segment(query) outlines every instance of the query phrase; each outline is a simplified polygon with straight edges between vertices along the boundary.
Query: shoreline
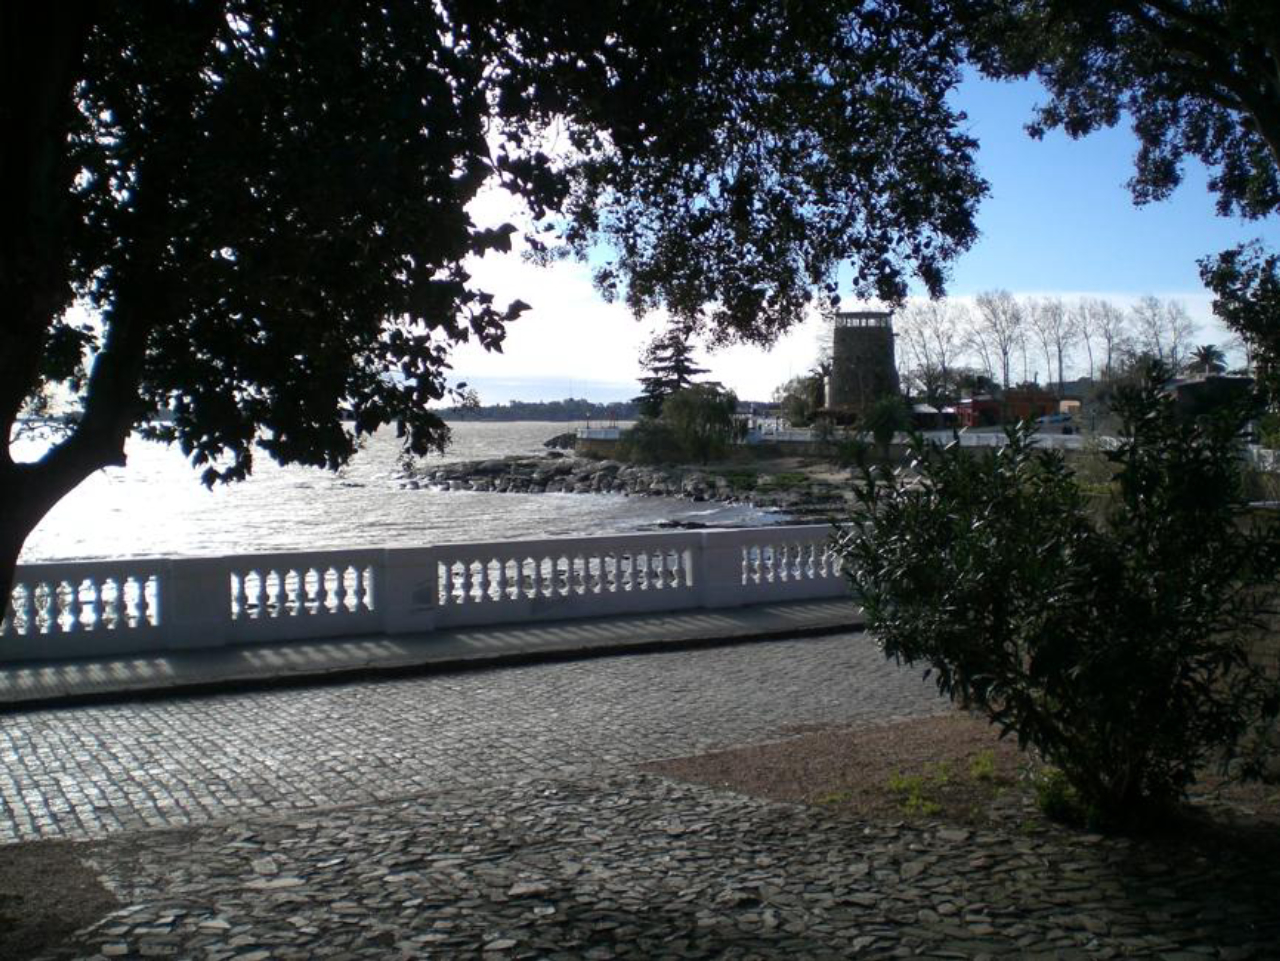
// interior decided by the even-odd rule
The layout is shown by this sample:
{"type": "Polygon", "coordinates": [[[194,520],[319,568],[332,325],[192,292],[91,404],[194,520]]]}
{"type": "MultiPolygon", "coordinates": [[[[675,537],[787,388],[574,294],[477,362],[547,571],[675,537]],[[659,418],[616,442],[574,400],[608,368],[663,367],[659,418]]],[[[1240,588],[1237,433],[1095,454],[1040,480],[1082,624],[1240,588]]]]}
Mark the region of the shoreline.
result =
{"type": "Polygon", "coordinates": [[[510,455],[497,458],[463,461],[423,468],[402,475],[402,484],[405,488],[490,493],[521,493],[620,494],[624,496],[666,497],[694,502],[713,502],[778,512],[781,524],[792,525],[824,521],[845,513],[848,499],[831,472],[816,471],[795,459],[747,464],[734,462],[708,465],[631,465],[614,460],[583,457],[552,450],[540,455],[510,455]]]}

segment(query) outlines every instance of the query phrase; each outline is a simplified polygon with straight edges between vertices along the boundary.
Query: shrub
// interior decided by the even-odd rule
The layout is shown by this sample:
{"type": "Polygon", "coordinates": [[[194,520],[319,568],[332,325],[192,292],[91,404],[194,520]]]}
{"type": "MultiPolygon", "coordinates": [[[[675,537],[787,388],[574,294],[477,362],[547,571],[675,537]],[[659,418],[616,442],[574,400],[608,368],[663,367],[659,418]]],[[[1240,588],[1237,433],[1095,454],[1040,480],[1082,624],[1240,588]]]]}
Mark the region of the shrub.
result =
{"type": "Polygon", "coordinates": [[[904,400],[899,395],[886,395],[876,400],[864,413],[861,425],[864,430],[869,432],[881,451],[881,456],[887,459],[892,441],[897,432],[907,430],[910,426],[910,412],[904,400]]]}
{"type": "Polygon", "coordinates": [[[864,466],[867,462],[867,455],[870,448],[867,442],[854,435],[845,435],[836,440],[834,456],[838,464],[843,467],[864,466]]]}
{"type": "Polygon", "coordinates": [[[945,449],[914,439],[915,477],[902,470],[879,479],[868,469],[856,490],[856,514],[836,544],[867,613],[868,627],[889,657],[903,663],[928,662],[941,692],[984,710],[995,723],[1055,766],[1095,820],[1116,824],[1178,801],[1206,761],[1236,756],[1244,739],[1280,712],[1280,686],[1247,660],[1247,642],[1264,627],[1263,608],[1275,598],[1280,551],[1275,525],[1243,517],[1235,419],[1224,416],[1191,422],[1179,418],[1156,387],[1160,371],[1116,398],[1126,433],[1118,449],[1106,452],[1117,493],[1105,516],[1092,518],[1080,490],[1059,453],[1034,451],[1030,424],[1008,430],[1009,445],[993,457],[972,457],[955,444],[945,449]]]}
{"type": "Polygon", "coordinates": [[[668,426],[677,442],[681,453],[689,459],[705,462],[721,456],[735,435],[737,399],[734,393],[710,384],[696,384],[670,394],[663,403],[661,421],[668,426]]]}
{"type": "Polygon", "coordinates": [[[682,451],[680,443],[669,425],[662,421],[646,417],[640,419],[630,428],[622,433],[619,439],[617,454],[619,459],[628,462],[653,464],[674,462],[680,458],[682,451]]]}

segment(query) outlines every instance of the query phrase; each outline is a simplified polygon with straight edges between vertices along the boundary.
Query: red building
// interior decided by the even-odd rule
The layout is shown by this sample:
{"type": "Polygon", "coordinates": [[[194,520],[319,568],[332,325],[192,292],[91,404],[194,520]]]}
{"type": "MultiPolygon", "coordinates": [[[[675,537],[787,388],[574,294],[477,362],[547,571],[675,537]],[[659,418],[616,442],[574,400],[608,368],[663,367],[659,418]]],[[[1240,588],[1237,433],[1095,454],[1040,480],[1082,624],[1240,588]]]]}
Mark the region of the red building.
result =
{"type": "Polygon", "coordinates": [[[1008,389],[997,395],[984,395],[960,400],[956,406],[957,420],[962,427],[989,426],[1037,418],[1058,412],[1058,399],[1046,391],[1035,389],[1008,389]]]}

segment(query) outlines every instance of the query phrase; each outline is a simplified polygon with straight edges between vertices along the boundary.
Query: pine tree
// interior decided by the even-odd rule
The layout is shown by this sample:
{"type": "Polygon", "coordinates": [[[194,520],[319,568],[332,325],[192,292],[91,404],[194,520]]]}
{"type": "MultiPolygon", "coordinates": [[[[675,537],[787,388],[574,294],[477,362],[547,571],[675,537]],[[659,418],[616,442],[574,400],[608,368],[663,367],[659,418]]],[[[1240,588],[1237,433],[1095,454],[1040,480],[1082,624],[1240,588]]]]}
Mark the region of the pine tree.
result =
{"type": "Polygon", "coordinates": [[[667,397],[692,385],[696,376],[707,373],[706,369],[697,366],[692,359],[692,347],[689,342],[689,330],[680,326],[673,326],[649,344],[643,356],[642,365],[649,372],[649,376],[640,378],[642,392],[634,401],[639,405],[641,416],[655,418],[661,415],[663,405],[667,397]]]}

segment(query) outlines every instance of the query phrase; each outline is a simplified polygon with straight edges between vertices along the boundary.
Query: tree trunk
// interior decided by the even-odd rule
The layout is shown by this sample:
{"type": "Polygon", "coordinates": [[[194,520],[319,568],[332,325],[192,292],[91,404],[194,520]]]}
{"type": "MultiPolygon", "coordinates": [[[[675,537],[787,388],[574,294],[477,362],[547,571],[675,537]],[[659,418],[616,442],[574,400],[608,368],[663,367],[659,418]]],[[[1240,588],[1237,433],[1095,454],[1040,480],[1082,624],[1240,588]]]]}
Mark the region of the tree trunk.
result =
{"type": "Polygon", "coordinates": [[[0,599],[6,612],[12,590],[17,559],[27,538],[47,513],[64,497],[97,470],[107,466],[124,464],[123,445],[127,430],[113,442],[87,437],[82,430],[52,449],[39,462],[15,463],[9,459],[7,451],[0,451],[0,552],[0,599]]]}
{"type": "Polygon", "coordinates": [[[26,494],[25,471],[29,465],[10,465],[0,469],[0,502],[3,506],[0,516],[0,601],[1,613],[7,614],[17,560],[26,539],[43,516],[44,511],[38,508],[26,494]]]}

